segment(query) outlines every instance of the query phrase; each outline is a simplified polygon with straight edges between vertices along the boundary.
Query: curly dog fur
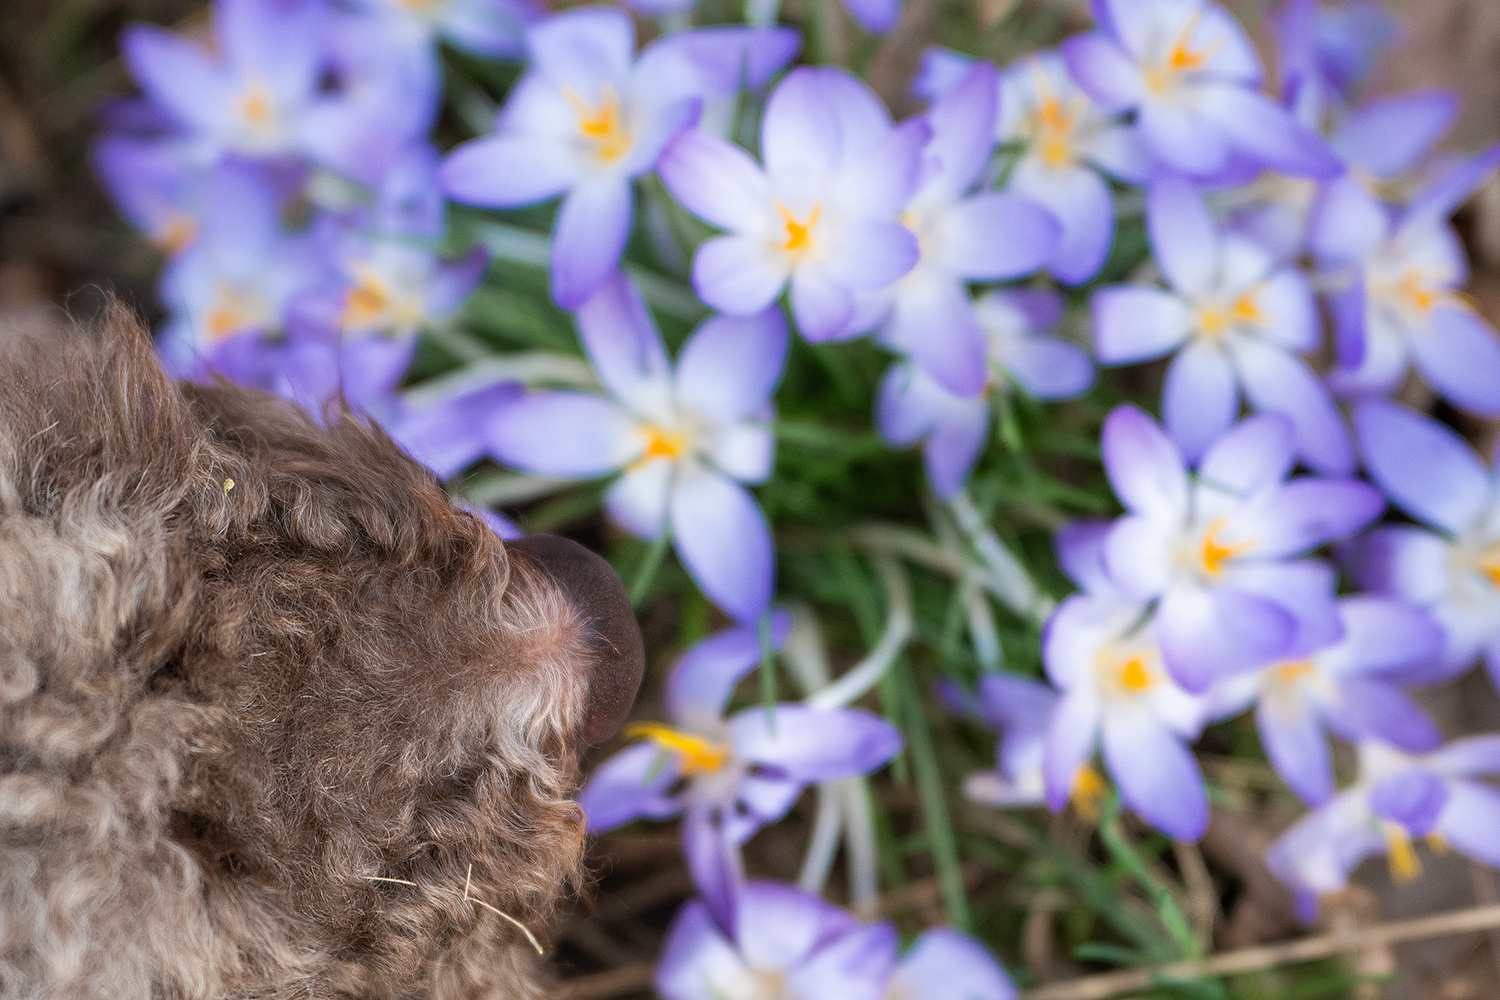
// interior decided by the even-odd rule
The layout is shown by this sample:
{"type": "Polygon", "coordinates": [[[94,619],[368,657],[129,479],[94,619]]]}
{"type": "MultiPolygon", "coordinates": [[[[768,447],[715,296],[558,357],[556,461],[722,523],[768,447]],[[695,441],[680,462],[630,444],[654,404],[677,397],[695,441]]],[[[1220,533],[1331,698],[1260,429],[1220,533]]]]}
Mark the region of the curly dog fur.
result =
{"type": "Polygon", "coordinates": [[[178,386],[161,374],[144,331],[118,308],[99,337],[80,330],[0,337],[0,999],[110,1000],[538,997],[534,952],[517,928],[473,901],[477,897],[540,932],[579,868],[583,825],[572,795],[601,638],[581,602],[536,559],[508,548],[374,428],[340,411],[320,425],[292,406],[232,385],[178,386]]]}

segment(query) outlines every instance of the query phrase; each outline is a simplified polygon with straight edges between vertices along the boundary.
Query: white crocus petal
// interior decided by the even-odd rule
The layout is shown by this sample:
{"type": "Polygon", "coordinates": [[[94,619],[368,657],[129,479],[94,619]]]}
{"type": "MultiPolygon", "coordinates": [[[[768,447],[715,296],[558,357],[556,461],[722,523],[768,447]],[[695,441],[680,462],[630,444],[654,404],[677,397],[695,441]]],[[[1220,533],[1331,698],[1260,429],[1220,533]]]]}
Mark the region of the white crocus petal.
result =
{"type": "Polygon", "coordinates": [[[670,488],[677,462],[657,457],[634,465],[606,492],[605,503],[606,509],[612,520],[636,536],[649,540],[657,538],[665,526],[670,488]]]}
{"type": "Polygon", "coordinates": [[[703,434],[700,446],[703,454],[722,471],[738,481],[752,484],[764,481],[770,475],[774,451],[774,437],[766,426],[741,423],[715,427],[703,434]]]}

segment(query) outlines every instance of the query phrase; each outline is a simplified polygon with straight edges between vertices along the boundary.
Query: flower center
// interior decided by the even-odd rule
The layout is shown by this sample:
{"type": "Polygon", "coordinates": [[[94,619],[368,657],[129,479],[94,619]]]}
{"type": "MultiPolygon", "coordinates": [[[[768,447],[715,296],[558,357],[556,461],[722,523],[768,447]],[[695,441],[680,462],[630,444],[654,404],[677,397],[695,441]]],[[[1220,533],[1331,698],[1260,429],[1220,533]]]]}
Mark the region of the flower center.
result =
{"type": "Polygon", "coordinates": [[[632,136],[624,124],[618,95],[613,86],[606,84],[601,87],[602,98],[597,106],[586,101],[572,87],[564,85],[564,96],[577,116],[577,126],[586,141],[592,145],[594,154],[600,165],[610,165],[622,159],[631,149],[632,136]]]}
{"type": "Polygon", "coordinates": [[[686,453],[688,445],[688,436],[685,431],[648,424],[641,428],[645,441],[644,452],[639,460],[641,464],[657,459],[677,460],[686,453]]]}
{"type": "Polygon", "coordinates": [[[1383,824],[1387,847],[1387,859],[1392,880],[1397,883],[1408,883],[1420,877],[1423,870],[1421,862],[1416,853],[1409,833],[1404,827],[1396,823],[1388,821],[1383,824]]]}
{"type": "Polygon", "coordinates": [[[1412,268],[1407,270],[1396,284],[1394,292],[1397,297],[1420,313],[1427,313],[1438,303],[1438,294],[1426,286],[1418,269],[1412,268]]]}
{"type": "Polygon", "coordinates": [[[238,110],[241,119],[254,130],[263,131],[270,129],[274,119],[274,106],[272,94],[266,84],[258,82],[250,85],[239,99],[238,110]]]}
{"type": "Polygon", "coordinates": [[[784,229],[784,237],[779,249],[791,256],[799,259],[805,256],[812,250],[814,242],[814,232],[821,218],[821,203],[816,201],[804,221],[799,221],[786,206],[778,202],[774,207],[781,218],[784,229]]]}
{"type": "Polygon", "coordinates": [[[1219,535],[1227,526],[1227,518],[1219,518],[1212,522],[1204,533],[1199,552],[1199,568],[1203,574],[1211,579],[1222,578],[1227,562],[1254,549],[1255,541],[1224,543],[1219,540],[1219,535]]]}
{"type": "Polygon", "coordinates": [[[1101,775],[1088,763],[1079,766],[1075,773],[1069,799],[1078,815],[1087,822],[1097,822],[1101,815],[1104,801],[1107,794],[1107,786],[1101,775]]]}
{"type": "Polygon", "coordinates": [[[1210,337],[1220,337],[1233,325],[1262,323],[1264,318],[1253,293],[1246,292],[1227,306],[1202,306],[1196,314],[1196,322],[1201,333],[1210,337]]]}
{"type": "Polygon", "coordinates": [[[239,288],[227,282],[220,282],[214,301],[205,314],[205,332],[210,343],[216,342],[243,330],[260,325],[269,319],[269,311],[256,293],[239,288]]]}
{"type": "Polygon", "coordinates": [[[1477,567],[1482,574],[1489,579],[1496,588],[1500,588],[1500,542],[1494,542],[1482,551],[1477,562],[1477,567]]]}
{"type": "Polygon", "coordinates": [[[156,236],[156,242],[170,254],[175,255],[192,243],[197,233],[197,224],[195,219],[188,215],[182,213],[161,227],[156,236]]]}
{"type": "Polygon", "coordinates": [[[684,775],[715,773],[723,769],[731,757],[731,749],[726,745],[658,723],[636,723],[626,727],[624,734],[627,739],[642,739],[651,741],[663,749],[679,754],[682,760],[681,769],[684,775]]]}
{"type": "Polygon", "coordinates": [[[1315,672],[1315,668],[1310,658],[1292,661],[1284,661],[1272,667],[1274,681],[1282,685],[1294,686],[1305,680],[1315,672]]]}
{"type": "Polygon", "coordinates": [[[1146,693],[1156,687],[1159,681],[1153,662],[1157,654],[1154,649],[1144,649],[1134,652],[1122,652],[1108,646],[1100,649],[1097,655],[1095,665],[1100,686],[1104,692],[1118,697],[1133,698],[1146,693]]]}
{"type": "Polygon", "coordinates": [[[1186,21],[1163,62],[1145,69],[1144,76],[1148,89],[1154,94],[1160,96],[1165,92],[1179,75],[1201,69],[1223,45],[1227,39],[1221,38],[1208,47],[1195,49],[1190,45],[1201,21],[1202,13],[1201,7],[1186,21]]]}

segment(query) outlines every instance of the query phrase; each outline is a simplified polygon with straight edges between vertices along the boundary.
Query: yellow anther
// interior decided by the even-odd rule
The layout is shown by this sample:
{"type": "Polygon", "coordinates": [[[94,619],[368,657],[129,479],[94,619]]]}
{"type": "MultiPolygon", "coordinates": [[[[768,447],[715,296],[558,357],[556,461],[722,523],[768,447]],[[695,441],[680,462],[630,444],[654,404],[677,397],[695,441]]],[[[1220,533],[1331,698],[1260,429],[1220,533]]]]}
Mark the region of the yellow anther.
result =
{"type": "Polygon", "coordinates": [[[1500,588],[1500,542],[1496,542],[1487,547],[1480,556],[1478,560],[1478,568],[1481,573],[1488,578],[1495,587],[1500,588]]]}
{"type": "Polygon", "coordinates": [[[612,85],[604,84],[601,88],[601,101],[597,106],[589,103],[570,86],[563,86],[563,94],[577,116],[578,129],[593,146],[596,158],[603,164],[611,164],[624,157],[632,146],[632,136],[624,124],[618,95],[612,85]]]}
{"type": "Polygon", "coordinates": [[[677,753],[681,758],[681,772],[686,775],[718,772],[725,766],[731,757],[731,749],[726,745],[658,723],[635,723],[626,727],[624,734],[627,739],[643,739],[653,742],[663,749],[677,753]]]}
{"type": "Polygon", "coordinates": [[[1423,870],[1421,862],[1416,853],[1409,833],[1399,824],[1388,822],[1385,825],[1388,864],[1392,880],[1398,883],[1406,883],[1414,880],[1421,876],[1423,870]]]}
{"type": "Polygon", "coordinates": [[[1451,849],[1451,848],[1446,838],[1440,833],[1435,830],[1425,835],[1424,840],[1435,855],[1446,855],[1451,849]]]}
{"type": "Polygon", "coordinates": [[[1125,659],[1118,667],[1117,678],[1122,689],[1133,692],[1144,692],[1154,686],[1155,680],[1147,666],[1145,654],[1136,654],[1125,659]]]}
{"type": "Polygon", "coordinates": [[[1263,321],[1264,316],[1253,293],[1246,293],[1235,300],[1230,310],[1230,315],[1234,320],[1244,323],[1259,323],[1263,321]]]}
{"type": "Polygon", "coordinates": [[[789,209],[779,202],[774,205],[784,224],[785,238],[780,248],[784,252],[799,257],[811,249],[814,230],[820,220],[821,212],[821,203],[815,203],[804,222],[798,221],[789,209]]]}
{"type": "Polygon", "coordinates": [[[1144,74],[1147,86],[1156,95],[1165,91],[1173,78],[1181,73],[1201,69],[1213,55],[1217,53],[1228,40],[1221,36],[1206,48],[1194,49],[1191,43],[1201,22],[1202,12],[1201,8],[1189,18],[1178,35],[1164,62],[1158,66],[1148,67],[1144,74]]]}
{"type": "Polygon", "coordinates": [[[175,216],[170,222],[162,226],[156,235],[156,242],[170,254],[176,254],[188,246],[197,237],[197,221],[186,214],[175,216]]]}
{"type": "Polygon", "coordinates": [[[374,325],[386,315],[391,303],[391,297],[383,282],[373,276],[366,276],[346,293],[342,316],[343,326],[358,327],[374,325]]]}
{"type": "Polygon", "coordinates": [[[669,429],[654,425],[645,425],[642,430],[646,438],[645,448],[640,461],[645,462],[660,458],[675,460],[681,457],[687,450],[687,434],[681,431],[669,429]]]}
{"type": "Polygon", "coordinates": [[[1420,272],[1414,268],[1406,272],[1396,286],[1397,295],[1423,314],[1429,311],[1437,304],[1439,296],[1424,285],[1420,272]]]}
{"type": "Polygon", "coordinates": [[[1090,765],[1085,764],[1080,766],[1075,773],[1070,794],[1070,802],[1079,817],[1090,823],[1097,822],[1102,814],[1103,805],[1108,791],[1106,783],[1100,774],[1090,765]]]}
{"type": "Polygon", "coordinates": [[[1253,549],[1256,543],[1252,541],[1245,541],[1226,544],[1219,541],[1219,535],[1227,525],[1227,519],[1219,518],[1209,525],[1203,536],[1200,553],[1200,569],[1207,576],[1215,580],[1223,576],[1225,563],[1253,549]]]}
{"type": "Polygon", "coordinates": [[[263,83],[252,84],[240,98],[238,110],[241,118],[248,124],[257,128],[263,128],[271,124],[274,114],[274,107],[272,95],[268,87],[263,83]]]}

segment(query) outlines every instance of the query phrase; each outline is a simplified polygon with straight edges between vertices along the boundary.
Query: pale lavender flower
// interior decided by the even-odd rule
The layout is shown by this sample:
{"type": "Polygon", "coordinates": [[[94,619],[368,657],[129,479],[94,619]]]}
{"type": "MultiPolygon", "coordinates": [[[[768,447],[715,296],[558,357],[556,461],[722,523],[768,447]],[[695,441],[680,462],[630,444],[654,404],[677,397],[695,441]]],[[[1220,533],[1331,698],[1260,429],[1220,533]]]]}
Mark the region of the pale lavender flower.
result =
{"type": "Polygon", "coordinates": [[[669,1000],[882,1000],[895,960],[898,941],[894,927],[886,923],[862,925],[839,908],[789,886],[765,882],[750,882],[740,892],[730,915],[716,919],[701,901],[688,903],[672,922],[655,977],[656,991],[669,1000]]]}
{"type": "Polygon", "coordinates": [[[527,26],[542,17],[544,8],[531,0],[353,0],[357,9],[389,19],[400,30],[427,45],[443,39],[466,51],[497,58],[520,58],[525,52],[524,32],[527,26]]]}
{"type": "Polygon", "coordinates": [[[1048,621],[1042,645],[1048,679],[1062,694],[1049,719],[1043,750],[1044,789],[1048,806],[1058,812],[1073,798],[1084,811],[1099,782],[1089,766],[1097,745],[1126,805],[1153,826],[1177,839],[1191,841],[1201,838],[1208,821],[1207,789],[1188,743],[1196,739],[1205,723],[1206,701],[1181,688],[1167,671],[1158,641],[1159,626],[1146,603],[1119,590],[1105,570],[1106,525],[1089,524],[1058,534],[1058,549],[1064,568],[1084,590],[1063,601],[1048,621]]]}
{"type": "Polygon", "coordinates": [[[1383,395],[1395,390],[1412,364],[1439,394],[1462,409],[1485,415],[1500,414],[1500,337],[1461,294],[1469,276],[1465,251],[1447,218],[1500,163],[1500,145],[1455,165],[1417,193],[1400,213],[1382,203],[1353,175],[1329,185],[1314,212],[1312,245],[1333,289],[1329,299],[1336,326],[1340,365],[1328,377],[1335,391],[1350,396],[1383,395]]]}
{"type": "Polygon", "coordinates": [[[1264,75],[1253,47],[1234,18],[1219,5],[1199,0],[1095,0],[1093,7],[1100,30],[1068,39],[1062,49],[1072,76],[1099,104],[1113,111],[1135,110],[1142,140],[1160,164],[1182,174],[1205,178],[1223,176],[1247,162],[1297,175],[1325,177],[1337,172],[1338,163],[1321,138],[1258,90],[1264,75]]]}
{"type": "Polygon", "coordinates": [[[1492,679],[1500,688],[1500,491],[1494,466],[1487,466],[1460,436],[1435,420],[1385,401],[1368,401],[1355,410],[1355,425],[1370,476],[1398,508],[1424,525],[1382,525],[1360,541],[1352,553],[1357,575],[1365,588],[1398,596],[1428,611],[1443,628],[1446,638],[1442,658],[1449,677],[1465,670],[1482,654],[1492,679]]]}
{"type": "Polygon", "coordinates": [[[976,695],[969,696],[949,680],[942,682],[938,694],[951,709],[973,715],[1000,735],[995,768],[968,774],[963,786],[965,796],[975,802],[1003,808],[1044,805],[1046,800],[1043,772],[1045,739],[1060,698],[1059,693],[1046,683],[1010,674],[986,674],[980,678],[976,695]]]}
{"type": "Polygon", "coordinates": [[[887,985],[883,1000],[1015,1000],[1017,991],[1002,967],[980,943],[967,935],[946,927],[937,927],[924,932],[897,964],[887,985]]]}
{"type": "Polygon", "coordinates": [[[1397,35],[1397,21],[1377,0],[1344,0],[1330,5],[1316,0],[1287,0],[1272,17],[1280,58],[1283,89],[1295,93],[1311,91],[1318,106],[1351,99],[1355,89],[1369,77],[1380,51],[1392,43],[1397,35]]]}
{"type": "Polygon", "coordinates": [[[775,558],[768,523],[750,493],[740,483],[761,483],[770,473],[774,441],[769,427],[771,395],[782,373],[789,336],[782,313],[773,306],[747,317],[718,316],[705,321],[684,345],[674,373],[653,321],[633,283],[619,274],[578,311],[579,329],[590,359],[613,399],[579,392],[542,392],[498,412],[488,431],[490,446],[501,461],[537,475],[582,479],[624,472],[606,494],[606,508],[613,520],[639,537],[654,539],[667,529],[682,562],[707,596],[739,621],[756,621],[770,604],[775,558]]]}
{"type": "Polygon", "coordinates": [[[1069,399],[1086,391],[1094,383],[1093,365],[1086,352],[1076,344],[1045,332],[1056,326],[1062,316],[1062,299],[1050,290],[1008,289],[991,292],[971,307],[986,340],[985,389],[969,397],[956,395],[909,361],[893,365],[882,382],[876,405],[876,423],[884,439],[899,447],[921,442],[928,478],[938,496],[946,499],[956,495],[966,481],[988,439],[991,420],[989,391],[1007,392],[1012,381],[1037,400],[1069,399]]]}
{"type": "Polygon", "coordinates": [[[1337,602],[1343,637],[1319,649],[1290,655],[1246,680],[1242,696],[1256,698],[1255,718],[1268,758],[1289,787],[1310,805],[1321,805],[1332,797],[1335,787],[1332,761],[1325,729],[1350,742],[1377,738],[1411,753],[1435,750],[1442,737],[1429,717],[1401,687],[1446,679],[1440,665],[1443,631],[1428,615],[1403,602],[1373,595],[1354,595],[1337,602]]]}
{"type": "Polygon", "coordinates": [[[450,479],[490,453],[487,431],[490,422],[498,411],[525,396],[523,386],[515,381],[502,380],[467,386],[449,396],[419,408],[403,407],[400,417],[389,424],[387,430],[399,445],[440,479],[450,479]]]}
{"type": "Polygon", "coordinates": [[[122,135],[107,137],[96,144],[92,152],[95,170],[118,209],[130,223],[170,256],[180,253],[197,239],[206,171],[195,160],[189,143],[174,136],[149,138],[122,135]]]}
{"type": "Polygon", "coordinates": [[[1438,850],[1452,849],[1490,866],[1500,867],[1500,843],[1493,833],[1500,828],[1500,791],[1476,777],[1500,774],[1500,736],[1486,735],[1458,740],[1429,754],[1414,757],[1373,740],[1359,744],[1360,773],[1356,784],[1288,829],[1267,851],[1268,868],[1297,892],[1303,917],[1311,919],[1318,897],[1343,889],[1354,869],[1367,857],[1386,854],[1395,881],[1415,880],[1423,870],[1412,841],[1423,837],[1438,850]]]}
{"type": "Polygon", "coordinates": [[[920,255],[917,238],[897,220],[921,181],[922,152],[931,133],[926,121],[915,119],[895,128],[881,100],[854,76],[837,67],[798,67],[770,94],[762,124],[761,145],[764,169],[738,146],[703,132],[685,131],[666,149],[658,169],[669,190],[693,213],[728,232],[700,246],[693,264],[693,283],[702,301],[726,313],[746,316],[768,307],[790,280],[792,310],[802,334],[812,341],[858,333],[857,292],[879,292],[912,269],[920,255]]]}
{"type": "Polygon", "coordinates": [[[636,56],[634,29],[627,13],[586,7],[553,16],[527,29],[530,64],[497,117],[496,133],[459,145],[443,164],[440,176],[443,192],[458,202],[496,208],[520,207],[564,195],[553,234],[550,275],[555,300],[574,310],[610,280],[619,263],[631,229],[633,210],[632,180],[654,168],[669,139],[695,122],[703,98],[736,92],[743,77],[756,87],[793,57],[799,42],[791,29],[711,28],[665,36],[636,56]]]}
{"type": "Polygon", "coordinates": [[[1295,455],[1292,425],[1274,413],[1246,419],[1212,445],[1191,477],[1176,445],[1149,416],[1132,406],[1120,406],[1104,422],[1103,449],[1106,473],[1128,512],[1110,530],[1105,550],[1110,575],[1121,590],[1140,601],[1156,601],[1155,626],[1167,670],[1189,690],[1204,691],[1213,681],[1265,666],[1294,650],[1316,648],[1336,638],[1340,630],[1333,598],[1334,574],[1326,563],[1297,557],[1322,544],[1347,537],[1379,515],[1383,505],[1377,492],[1360,481],[1302,476],[1286,479],[1295,455]]]}
{"type": "Polygon", "coordinates": [[[1153,254],[1171,289],[1137,285],[1108,286],[1096,292],[1092,300],[1096,350],[1103,364],[1138,363],[1176,350],[1162,390],[1165,422],[1190,462],[1197,459],[1237,420],[1242,390],[1254,410],[1284,414],[1295,426],[1298,452],[1315,470],[1344,476],[1354,469],[1353,453],[1347,429],[1330,393],[1299,354],[1319,348],[1320,323],[1311,286],[1302,272],[1283,264],[1254,242],[1219,228],[1196,189],[1182,180],[1160,177],[1149,189],[1147,219],[1153,254]]]}
{"type": "Polygon", "coordinates": [[[997,105],[997,74],[992,66],[977,62],[956,86],[940,98],[924,116],[932,131],[924,155],[928,163],[921,184],[901,213],[900,220],[917,238],[919,257],[912,269],[886,290],[866,294],[867,308],[888,313],[878,328],[879,340],[908,355],[930,376],[956,395],[973,396],[989,381],[986,334],[969,298],[967,284],[1013,279],[1038,269],[1052,255],[1061,231],[1048,211],[1024,197],[992,191],[971,192],[990,159],[997,105]]]}
{"type": "MultiPolygon", "coordinates": [[[[604,831],[638,818],[664,819],[684,813],[683,836],[690,866],[714,914],[727,920],[739,880],[737,848],[760,828],[783,817],[808,784],[868,773],[887,763],[901,748],[900,734],[881,718],[857,709],[818,710],[798,704],[754,705],[724,717],[734,686],[760,663],[762,651],[758,626],[735,627],[705,639],[689,651],[671,672],[665,697],[670,723],[634,723],[625,733],[642,739],[604,762],[578,796],[591,830],[604,831]]],[[[787,614],[776,611],[770,621],[770,644],[779,649],[791,622],[787,614]]]]}

